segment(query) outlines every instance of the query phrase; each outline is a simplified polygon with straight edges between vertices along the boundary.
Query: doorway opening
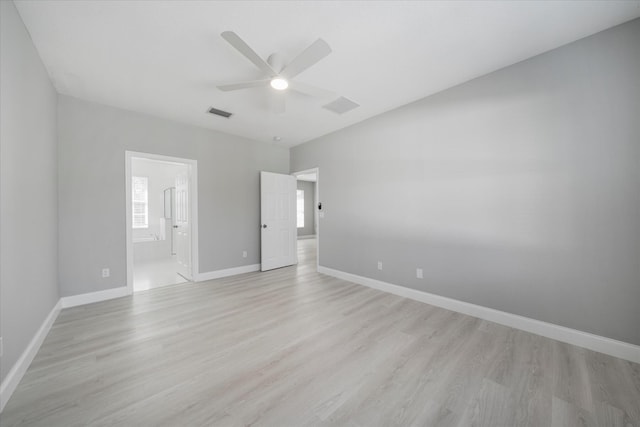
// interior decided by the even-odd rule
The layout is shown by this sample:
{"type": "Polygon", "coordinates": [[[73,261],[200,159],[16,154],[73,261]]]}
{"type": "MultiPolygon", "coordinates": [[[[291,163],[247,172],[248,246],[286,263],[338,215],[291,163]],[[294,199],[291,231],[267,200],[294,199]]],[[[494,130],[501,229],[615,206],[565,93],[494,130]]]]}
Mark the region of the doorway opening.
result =
{"type": "Polygon", "coordinates": [[[293,173],[297,181],[297,225],[298,257],[300,263],[313,263],[316,267],[316,271],[319,264],[319,254],[320,220],[323,215],[320,202],[319,193],[319,168],[314,168],[293,173]]]}
{"type": "Polygon", "coordinates": [[[130,293],[194,280],[197,268],[197,161],[153,154],[126,151],[126,230],[127,252],[127,287],[130,293]]]}

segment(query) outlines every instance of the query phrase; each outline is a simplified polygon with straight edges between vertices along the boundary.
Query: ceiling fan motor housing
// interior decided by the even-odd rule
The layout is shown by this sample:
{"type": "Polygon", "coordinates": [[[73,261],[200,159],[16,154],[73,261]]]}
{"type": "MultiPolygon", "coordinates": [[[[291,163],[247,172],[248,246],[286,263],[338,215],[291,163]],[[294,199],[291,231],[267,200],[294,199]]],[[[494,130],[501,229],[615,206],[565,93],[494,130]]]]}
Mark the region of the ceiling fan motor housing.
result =
{"type": "Polygon", "coordinates": [[[281,72],[285,65],[283,56],[281,54],[277,53],[273,53],[267,58],[267,62],[273,69],[275,71],[279,74],[281,72]]]}

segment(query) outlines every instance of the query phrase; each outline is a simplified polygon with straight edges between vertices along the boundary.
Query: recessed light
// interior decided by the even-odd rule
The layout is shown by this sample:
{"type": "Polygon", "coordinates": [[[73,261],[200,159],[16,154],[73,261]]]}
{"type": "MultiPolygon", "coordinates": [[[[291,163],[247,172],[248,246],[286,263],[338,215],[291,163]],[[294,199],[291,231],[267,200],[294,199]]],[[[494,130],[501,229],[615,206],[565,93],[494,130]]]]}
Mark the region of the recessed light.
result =
{"type": "Polygon", "coordinates": [[[287,89],[289,85],[286,79],[279,77],[274,77],[270,82],[271,87],[277,90],[283,90],[287,89]]]}

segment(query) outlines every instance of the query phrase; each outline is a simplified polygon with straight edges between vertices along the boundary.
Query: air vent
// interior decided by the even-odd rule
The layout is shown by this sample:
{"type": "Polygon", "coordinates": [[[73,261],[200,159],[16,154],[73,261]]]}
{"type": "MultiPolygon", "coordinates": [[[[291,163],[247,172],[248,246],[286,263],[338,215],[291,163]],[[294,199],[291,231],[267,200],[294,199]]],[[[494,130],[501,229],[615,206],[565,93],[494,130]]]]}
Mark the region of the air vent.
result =
{"type": "Polygon", "coordinates": [[[228,118],[233,114],[228,112],[211,107],[208,111],[211,114],[217,115],[226,118],[228,118]]]}
{"type": "Polygon", "coordinates": [[[343,114],[358,107],[358,104],[344,97],[341,97],[322,107],[333,112],[337,114],[343,114]]]}

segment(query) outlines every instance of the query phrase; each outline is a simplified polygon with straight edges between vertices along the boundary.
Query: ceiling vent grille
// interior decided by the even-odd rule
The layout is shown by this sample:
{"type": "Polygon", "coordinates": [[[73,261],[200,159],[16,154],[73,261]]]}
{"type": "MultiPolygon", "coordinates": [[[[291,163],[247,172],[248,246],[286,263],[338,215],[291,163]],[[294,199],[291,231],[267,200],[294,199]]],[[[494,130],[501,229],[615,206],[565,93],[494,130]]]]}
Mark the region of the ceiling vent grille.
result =
{"type": "Polygon", "coordinates": [[[358,104],[344,97],[341,97],[323,106],[324,108],[337,114],[343,114],[360,106],[358,104]]]}
{"type": "Polygon", "coordinates": [[[221,110],[211,107],[208,111],[208,113],[215,115],[217,115],[225,118],[229,118],[232,114],[232,113],[221,110]]]}

